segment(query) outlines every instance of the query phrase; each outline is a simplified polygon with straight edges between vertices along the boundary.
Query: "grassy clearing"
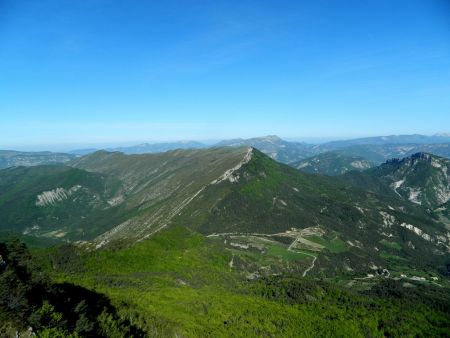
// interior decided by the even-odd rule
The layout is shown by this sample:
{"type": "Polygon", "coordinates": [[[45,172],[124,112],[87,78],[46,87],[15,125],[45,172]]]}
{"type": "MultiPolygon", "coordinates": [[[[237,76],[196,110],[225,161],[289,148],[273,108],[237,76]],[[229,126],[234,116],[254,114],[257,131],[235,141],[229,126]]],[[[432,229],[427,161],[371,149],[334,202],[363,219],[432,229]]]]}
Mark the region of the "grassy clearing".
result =
{"type": "Polygon", "coordinates": [[[325,247],[329,252],[334,253],[339,253],[343,252],[347,250],[347,247],[345,243],[339,238],[337,236],[330,240],[328,240],[322,237],[314,235],[305,237],[307,239],[311,241],[319,244],[325,247]]]}
{"type": "Polygon", "coordinates": [[[303,253],[304,252],[296,251],[291,251],[287,250],[287,247],[283,247],[280,245],[270,245],[269,248],[268,254],[272,256],[279,257],[283,259],[291,261],[292,260],[302,260],[306,258],[311,257],[310,256],[303,253]]]}
{"type": "Polygon", "coordinates": [[[240,256],[249,257],[261,263],[268,262],[276,260],[277,261],[281,260],[288,261],[303,260],[309,256],[305,254],[297,251],[290,251],[287,244],[278,242],[267,238],[262,238],[255,236],[243,236],[233,236],[232,241],[241,244],[249,245],[250,249],[227,248],[234,254],[240,256]]]}
{"type": "Polygon", "coordinates": [[[395,255],[382,251],[380,254],[380,257],[388,261],[398,262],[401,261],[405,261],[405,259],[399,256],[395,255]]]}
{"type": "Polygon", "coordinates": [[[274,263],[278,262],[279,260],[290,261],[303,260],[311,256],[304,253],[297,251],[291,251],[287,250],[287,248],[280,245],[268,245],[266,248],[266,253],[258,252],[255,250],[249,250],[241,249],[243,250],[233,249],[229,249],[232,253],[236,255],[245,257],[249,257],[255,261],[261,263],[261,264],[274,263]]]}
{"type": "Polygon", "coordinates": [[[384,239],[380,241],[380,245],[381,244],[388,248],[400,251],[402,249],[401,245],[395,242],[391,242],[384,239]]]}

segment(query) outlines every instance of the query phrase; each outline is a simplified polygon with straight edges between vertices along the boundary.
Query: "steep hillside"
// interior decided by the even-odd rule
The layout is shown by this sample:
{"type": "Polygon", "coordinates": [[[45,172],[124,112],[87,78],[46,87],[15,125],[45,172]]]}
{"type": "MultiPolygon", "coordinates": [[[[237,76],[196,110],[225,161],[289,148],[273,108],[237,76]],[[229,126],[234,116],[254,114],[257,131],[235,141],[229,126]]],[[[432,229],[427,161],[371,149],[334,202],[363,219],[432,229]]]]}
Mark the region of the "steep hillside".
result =
{"type": "Polygon", "coordinates": [[[446,233],[445,226],[422,209],[394,194],[388,195],[372,193],[340,183],[331,178],[300,173],[293,168],[276,162],[254,148],[233,148],[177,151],[151,155],[126,155],[119,153],[99,152],[72,162],[73,166],[115,177],[122,182],[124,189],[119,205],[128,212],[128,218],[97,238],[97,248],[120,239],[133,242],[144,240],[162,229],[177,225],[189,228],[217,240],[226,240],[227,248],[243,259],[242,263],[249,271],[254,269],[246,258],[250,254],[256,254],[262,261],[254,264],[266,263],[276,269],[280,268],[278,259],[294,260],[297,267],[303,271],[328,274],[340,271],[369,269],[369,265],[395,267],[400,262],[429,265],[444,269],[450,240],[446,233]]]}
{"type": "Polygon", "coordinates": [[[115,224],[114,229],[102,236],[107,241],[114,239],[131,237],[135,239],[142,239],[167,226],[178,213],[204,190],[206,186],[223,175],[228,171],[238,167],[247,161],[251,148],[214,148],[206,150],[180,150],[156,154],[134,155],[127,155],[119,153],[98,152],[74,161],[70,164],[75,167],[112,176],[120,180],[124,187],[124,194],[118,198],[118,202],[126,210],[133,212],[126,221],[115,224]]]}
{"type": "Polygon", "coordinates": [[[353,173],[346,176],[346,179],[351,180],[363,188],[381,190],[387,191],[388,186],[393,193],[411,202],[434,210],[446,204],[450,199],[450,181],[449,177],[450,167],[450,160],[426,153],[417,153],[413,155],[400,160],[396,159],[388,161],[377,168],[367,171],[361,175],[357,175],[353,173]]]}
{"type": "Polygon", "coordinates": [[[145,240],[163,229],[175,226],[186,227],[220,242],[224,240],[226,250],[232,251],[243,271],[255,273],[264,266],[273,272],[281,269],[298,270],[305,274],[333,274],[348,271],[369,271],[374,267],[388,267],[397,271],[405,271],[405,264],[444,270],[448,260],[450,237],[443,218],[403,198],[386,185],[387,193],[380,190],[362,189],[330,177],[306,174],[275,161],[254,148],[225,147],[199,150],[180,150],[157,154],[129,155],[101,151],[72,161],[72,168],[50,166],[8,169],[1,172],[0,204],[3,230],[16,230],[28,235],[65,240],[91,239],[97,236],[92,247],[114,246],[118,241],[128,245],[145,240]]]}
{"type": "MultiPolygon", "coordinates": [[[[351,172],[339,178],[345,182],[385,196],[396,196],[413,205],[419,208],[423,208],[429,214],[432,219],[437,220],[444,226],[442,234],[437,236],[437,240],[443,242],[450,237],[450,187],[449,178],[450,160],[429,154],[425,153],[418,153],[400,160],[396,159],[388,161],[378,167],[359,173],[355,172],[351,172]]],[[[421,229],[413,224],[404,221],[400,226],[418,235],[427,237],[421,229]]]]}
{"type": "Polygon", "coordinates": [[[56,164],[65,163],[73,159],[76,155],[62,153],[44,152],[24,152],[5,150],[0,150],[0,169],[11,167],[20,166],[32,166],[46,164],[56,164]]]}
{"type": "Polygon", "coordinates": [[[115,194],[120,192],[120,182],[100,174],[87,172],[82,170],[61,166],[35,166],[31,167],[18,167],[0,170],[0,231],[4,232],[13,231],[26,235],[50,240],[65,240],[88,239],[105,231],[109,225],[107,221],[115,214],[113,209],[115,194]]]}
{"type": "Polygon", "coordinates": [[[238,255],[246,255],[252,252],[263,254],[266,263],[271,264],[274,258],[300,259],[295,253],[305,253],[307,263],[317,270],[311,272],[328,274],[332,271],[363,270],[372,264],[394,268],[399,263],[421,264],[439,266],[444,270],[450,246],[450,235],[443,224],[434,219],[423,209],[394,195],[388,196],[371,193],[335,182],[332,178],[299,173],[294,169],[273,161],[257,150],[253,150],[252,159],[225,179],[209,185],[173,220],[173,224],[187,226],[210,237],[225,240],[229,248],[238,255]]]}
{"type": "Polygon", "coordinates": [[[305,172],[331,176],[340,175],[352,170],[364,170],[373,167],[374,163],[365,159],[365,158],[358,156],[350,156],[336,152],[326,152],[306,159],[291,163],[289,164],[293,167],[305,172]]]}

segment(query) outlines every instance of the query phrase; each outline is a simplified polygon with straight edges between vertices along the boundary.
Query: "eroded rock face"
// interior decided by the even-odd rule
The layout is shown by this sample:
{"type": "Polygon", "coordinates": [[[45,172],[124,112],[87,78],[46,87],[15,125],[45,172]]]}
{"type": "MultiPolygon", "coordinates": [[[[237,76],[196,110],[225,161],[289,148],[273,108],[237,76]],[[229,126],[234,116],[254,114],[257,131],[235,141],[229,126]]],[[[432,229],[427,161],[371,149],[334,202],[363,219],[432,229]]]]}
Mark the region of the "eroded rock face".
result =
{"type": "Polygon", "coordinates": [[[239,179],[239,175],[235,173],[244,165],[248,163],[251,159],[252,158],[253,148],[249,148],[246,155],[244,157],[237,165],[230,169],[229,169],[223,174],[218,178],[212,181],[211,184],[217,184],[223,181],[228,180],[233,183],[233,182],[237,182],[239,179]]]}
{"type": "Polygon", "coordinates": [[[390,186],[393,191],[413,203],[434,209],[450,200],[450,181],[448,173],[450,168],[450,160],[429,154],[425,153],[418,153],[404,159],[388,161],[383,167],[392,167],[392,170],[384,175],[384,179],[390,181],[390,186]]]}
{"type": "Polygon", "coordinates": [[[59,187],[49,191],[45,191],[38,195],[36,201],[36,206],[45,207],[45,206],[54,205],[59,202],[65,200],[82,187],[81,185],[76,185],[68,189],[61,188],[59,187]]]}

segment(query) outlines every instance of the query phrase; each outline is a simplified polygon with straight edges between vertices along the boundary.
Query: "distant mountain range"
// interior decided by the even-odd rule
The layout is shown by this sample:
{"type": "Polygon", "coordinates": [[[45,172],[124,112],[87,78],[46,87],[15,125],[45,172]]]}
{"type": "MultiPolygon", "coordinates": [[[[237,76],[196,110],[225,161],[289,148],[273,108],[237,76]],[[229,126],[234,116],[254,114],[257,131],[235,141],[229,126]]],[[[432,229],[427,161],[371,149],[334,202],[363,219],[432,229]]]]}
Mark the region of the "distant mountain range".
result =
{"type": "Polygon", "coordinates": [[[226,239],[227,247],[245,260],[248,247],[261,247],[255,252],[266,262],[272,261],[267,244],[288,255],[285,243],[289,243],[289,250],[307,250],[316,263],[318,270],[328,274],[331,262],[334,273],[348,269],[365,270],[371,264],[396,268],[395,264],[388,264],[386,259],[393,256],[416,266],[423,264],[437,268],[443,267],[450,248],[450,242],[445,225],[449,220],[448,200],[450,195],[447,172],[449,161],[432,155],[418,154],[399,161],[392,161],[360,173],[353,171],[337,179],[325,176],[305,174],[293,168],[275,161],[255,148],[235,146],[193,150],[177,150],[154,154],[127,155],[119,152],[100,151],[71,161],[68,166],[42,166],[13,168],[0,171],[0,231],[18,230],[25,236],[51,241],[90,240],[96,248],[112,245],[117,242],[133,243],[141,241],[166,228],[181,226],[211,238],[226,239]]]}
{"type": "Polygon", "coordinates": [[[46,164],[58,164],[65,163],[73,159],[75,156],[71,154],[62,153],[44,152],[25,152],[5,150],[0,150],[0,169],[11,167],[20,166],[30,166],[46,164]]]}
{"type": "Polygon", "coordinates": [[[299,161],[290,163],[291,166],[305,172],[331,176],[340,175],[352,170],[364,170],[376,166],[373,162],[365,159],[364,157],[347,155],[337,151],[331,151],[323,153],[299,161]]]}
{"type": "MultiPolygon", "coordinates": [[[[178,149],[198,149],[207,147],[207,145],[200,142],[194,141],[175,141],[177,142],[154,143],[144,143],[132,146],[116,147],[111,147],[103,149],[104,150],[112,152],[121,152],[127,154],[135,154],[156,153],[168,151],[178,149]]],[[[79,155],[86,155],[102,149],[90,148],[80,149],[71,151],[68,153],[79,155]]]]}
{"type": "Polygon", "coordinates": [[[380,164],[387,160],[394,158],[402,158],[420,152],[425,152],[448,158],[450,158],[450,143],[430,144],[415,144],[406,143],[402,144],[376,144],[354,145],[349,145],[345,147],[335,147],[334,145],[326,144],[315,147],[315,150],[319,153],[330,151],[336,151],[347,156],[357,156],[373,162],[377,164],[380,164]]]}
{"type": "MultiPolygon", "coordinates": [[[[106,151],[133,154],[158,153],[178,149],[199,149],[215,147],[254,147],[279,162],[289,164],[296,167],[305,165],[302,169],[304,171],[330,175],[341,174],[353,168],[352,161],[357,166],[357,160],[365,169],[371,163],[380,164],[387,160],[394,158],[402,158],[420,152],[425,152],[444,157],[450,158],[450,136],[446,134],[437,134],[432,136],[416,135],[400,135],[375,137],[329,142],[321,144],[311,144],[299,142],[290,142],[273,135],[246,139],[238,139],[226,140],[210,145],[194,141],[182,141],[162,143],[145,143],[134,146],[110,148],[105,149],[106,151]],[[309,165],[304,164],[303,160],[310,158],[309,165]]],[[[73,150],[67,154],[46,152],[35,153],[25,152],[0,151],[0,168],[24,165],[26,166],[53,163],[64,163],[78,156],[83,156],[97,151],[95,148],[73,150]]]]}
{"type": "Polygon", "coordinates": [[[125,147],[109,148],[105,149],[108,151],[115,151],[122,152],[126,154],[135,154],[156,153],[168,151],[178,149],[198,149],[208,147],[204,144],[199,142],[193,141],[177,141],[179,142],[156,143],[145,143],[134,146],[125,147]]]}
{"type": "Polygon", "coordinates": [[[267,155],[273,159],[283,163],[289,163],[296,159],[304,158],[313,155],[312,145],[298,142],[290,142],[283,140],[277,136],[273,135],[268,136],[246,139],[223,140],[213,146],[219,147],[223,146],[240,147],[244,146],[249,147],[254,147],[267,155]]]}
{"type": "Polygon", "coordinates": [[[327,142],[326,145],[330,146],[335,149],[340,148],[351,146],[360,145],[374,145],[397,144],[425,144],[446,143],[450,142],[450,134],[437,134],[429,136],[427,135],[414,134],[412,135],[398,135],[382,136],[362,138],[335,141],[327,142]]]}
{"type": "MultiPolygon", "coordinates": [[[[357,139],[342,141],[334,141],[316,145],[312,144],[285,141],[276,136],[269,136],[247,139],[238,139],[219,142],[216,146],[250,146],[258,149],[272,158],[280,162],[292,165],[295,167],[299,165],[302,160],[324,153],[333,152],[334,156],[342,159],[344,157],[357,158],[377,164],[380,164],[389,159],[396,158],[400,158],[411,155],[418,152],[426,152],[441,156],[450,158],[450,137],[446,135],[436,135],[432,136],[416,135],[401,135],[397,136],[376,137],[357,139]],[[436,143],[438,142],[448,142],[446,143],[436,143]]],[[[325,159],[325,155],[315,159],[316,162],[325,159]]],[[[332,155],[328,155],[327,161],[330,162],[332,155]]],[[[337,169],[340,164],[336,162],[334,165],[337,169]]],[[[345,171],[345,167],[341,170],[336,170],[335,172],[345,171]]],[[[319,168],[316,172],[320,173],[319,168]]]]}

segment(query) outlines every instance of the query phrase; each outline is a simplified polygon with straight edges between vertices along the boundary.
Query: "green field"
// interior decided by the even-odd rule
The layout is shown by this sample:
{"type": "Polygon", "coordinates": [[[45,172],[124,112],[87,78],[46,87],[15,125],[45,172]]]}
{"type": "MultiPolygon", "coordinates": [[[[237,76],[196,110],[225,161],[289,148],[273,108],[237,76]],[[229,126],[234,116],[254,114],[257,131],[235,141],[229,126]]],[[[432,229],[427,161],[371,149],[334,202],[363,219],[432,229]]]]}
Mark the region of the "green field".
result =
{"type": "Polygon", "coordinates": [[[314,242],[320,244],[326,248],[329,252],[334,253],[339,253],[343,252],[347,250],[347,247],[345,243],[339,238],[337,236],[331,239],[326,239],[322,237],[316,236],[307,236],[305,238],[314,242]]]}
{"type": "Polygon", "coordinates": [[[388,248],[390,248],[396,250],[400,250],[402,249],[401,245],[395,242],[391,242],[384,239],[380,241],[381,244],[388,248]]]}

